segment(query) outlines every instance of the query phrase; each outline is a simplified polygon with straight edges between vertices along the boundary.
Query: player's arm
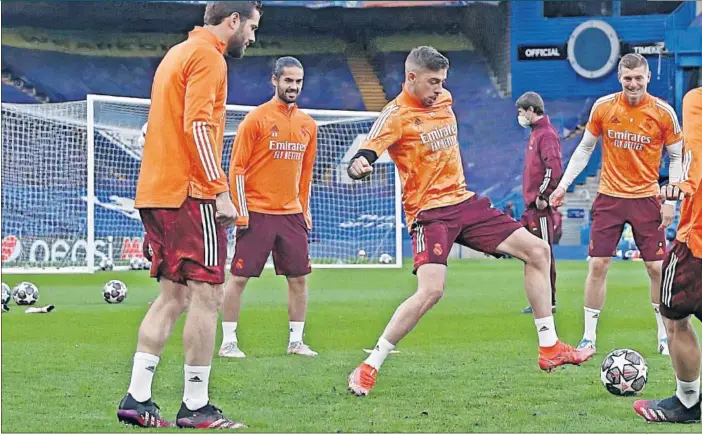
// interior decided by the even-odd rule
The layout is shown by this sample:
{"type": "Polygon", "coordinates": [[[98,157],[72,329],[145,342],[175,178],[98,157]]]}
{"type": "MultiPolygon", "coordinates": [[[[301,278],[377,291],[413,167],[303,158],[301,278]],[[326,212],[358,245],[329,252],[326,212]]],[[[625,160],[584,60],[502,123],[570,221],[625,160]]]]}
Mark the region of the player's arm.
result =
{"type": "Polygon", "coordinates": [[[214,106],[218,89],[226,79],[226,66],[221,60],[221,56],[198,49],[188,60],[185,67],[185,78],[186,84],[183,126],[191,162],[191,176],[205,195],[217,195],[228,191],[227,178],[221,166],[221,156],[214,152],[215,135],[214,130],[219,124],[219,119],[213,119],[214,106]]]}
{"type": "Polygon", "coordinates": [[[557,187],[550,197],[550,204],[557,207],[563,205],[566,191],[580,173],[584,170],[588,163],[596,146],[599,137],[602,131],[601,112],[603,104],[596,104],[591,111],[590,117],[585,130],[583,137],[573,153],[565,171],[557,187]]]}
{"type": "Polygon", "coordinates": [[[259,137],[259,133],[258,123],[251,114],[248,114],[239,125],[233,147],[230,162],[229,176],[231,185],[232,199],[238,216],[235,223],[239,227],[247,227],[249,223],[249,217],[246,198],[245,177],[249,164],[253,148],[259,137]]]}
{"type": "Polygon", "coordinates": [[[671,183],[661,188],[661,198],[669,200],[677,200],[681,199],[685,196],[693,196],[699,193],[699,189],[702,184],[702,95],[695,91],[687,93],[683,101],[683,115],[684,149],[682,157],[682,165],[679,183],[671,183]]]}
{"type": "Polygon", "coordinates": [[[317,148],[317,129],[315,125],[309,145],[304,154],[299,189],[299,196],[303,211],[304,218],[308,229],[312,230],[312,222],[310,202],[314,163],[316,158],[317,148]]]}
{"type": "Polygon", "coordinates": [[[560,145],[558,137],[549,135],[542,138],[539,144],[539,153],[546,169],[545,170],[544,178],[539,188],[539,198],[546,201],[557,187],[560,179],[563,174],[563,170],[560,151],[560,145]]]}
{"type": "Polygon", "coordinates": [[[366,138],[365,142],[361,145],[359,150],[349,163],[348,174],[351,178],[356,180],[364,178],[370,174],[373,170],[373,165],[386,150],[401,138],[402,132],[401,120],[397,114],[398,108],[395,106],[388,106],[381,114],[375,122],[366,138]]]}

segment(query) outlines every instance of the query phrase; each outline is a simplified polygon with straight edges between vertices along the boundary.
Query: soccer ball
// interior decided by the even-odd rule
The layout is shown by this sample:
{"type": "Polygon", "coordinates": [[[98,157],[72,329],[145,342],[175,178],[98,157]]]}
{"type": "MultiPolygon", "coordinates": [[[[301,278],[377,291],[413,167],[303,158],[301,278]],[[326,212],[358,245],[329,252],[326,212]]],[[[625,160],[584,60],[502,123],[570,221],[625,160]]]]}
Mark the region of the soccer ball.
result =
{"type": "Polygon", "coordinates": [[[104,259],[103,257],[99,264],[99,268],[104,271],[111,270],[112,270],[114,266],[113,263],[112,259],[105,257],[104,259]]]}
{"type": "Polygon", "coordinates": [[[17,305],[31,305],[35,304],[39,297],[39,290],[33,283],[24,281],[18,284],[13,290],[12,296],[15,301],[17,305]]]}
{"type": "Polygon", "coordinates": [[[7,284],[3,282],[2,285],[2,305],[7,305],[9,302],[11,298],[11,292],[10,288],[7,284]]]}
{"type": "Polygon", "coordinates": [[[392,256],[386,253],[384,253],[380,255],[379,259],[379,263],[384,264],[388,264],[392,263],[393,259],[392,256]]]}
{"type": "Polygon", "coordinates": [[[641,394],[647,382],[647,374],[648,368],[644,358],[636,351],[629,349],[619,349],[613,351],[606,356],[601,366],[601,380],[608,391],[614,395],[621,396],[629,396],[641,394]]]}
{"type": "Polygon", "coordinates": [[[118,280],[111,280],[105,284],[103,288],[103,297],[106,302],[111,304],[116,303],[120,303],[126,299],[128,290],[126,285],[122,282],[118,280]]]}
{"type": "Polygon", "coordinates": [[[144,268],[144,263],[145,261],[141,258],[137,257],[133,257],[130,261],[130,268],[133,270],[140,270],[144,268]]]}
{"type": "Polygon", "coordinates": [[[362,259],[366,258],[367,255],[365,250],[364,249],[360,249],[358,252],[358,257],[362,259]]]}

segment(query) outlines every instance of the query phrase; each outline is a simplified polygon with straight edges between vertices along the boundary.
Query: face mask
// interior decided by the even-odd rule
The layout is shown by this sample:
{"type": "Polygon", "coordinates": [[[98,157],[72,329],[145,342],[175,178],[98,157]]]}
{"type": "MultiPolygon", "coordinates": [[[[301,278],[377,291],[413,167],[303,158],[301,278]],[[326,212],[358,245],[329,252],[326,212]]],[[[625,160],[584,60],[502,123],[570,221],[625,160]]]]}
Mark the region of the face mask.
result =
{"type": "Polygon", "coordinates": [[[520,126],[522,126],[523,128],[527,128],[532,124],[527,119],[525,116],[519,115],[517,119],[520,126]]]}

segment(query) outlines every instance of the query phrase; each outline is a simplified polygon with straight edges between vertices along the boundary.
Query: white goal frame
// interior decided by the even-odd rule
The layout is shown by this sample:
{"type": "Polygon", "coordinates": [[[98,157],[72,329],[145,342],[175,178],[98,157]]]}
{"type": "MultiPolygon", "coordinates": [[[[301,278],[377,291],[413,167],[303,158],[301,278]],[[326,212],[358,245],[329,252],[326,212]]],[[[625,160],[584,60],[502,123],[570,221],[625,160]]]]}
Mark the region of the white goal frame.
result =
{"type": "MultiPolygon", "coordinates": [[[[35,267],[31,266],[13,267],[2,267],[2,273],[13,274],[57,274],[80,273],[93,273],[100,269],[95,261],[96,244],[95,231],[96,218],[95,209],[95,102],[102,102],[146,106],[150,105],[151,99],[112,96],[108,95],[90,94],[86,97],[87,167],[87,213],[86,266],[48,267],[35,267]]],[[[391,264],[369,263],[356,263],[342,264],[326,263],[312,264],[312,268],[401,268],[403,263],[402,248],[402,233],[403,229],[401,200],[402,192],[400,179],[397,169],[393,164],[395,188],[394,196],[395,228],[395,250],[393,260],[391,264]]],[[[327,116],[342,116],[349,117],[351,121],[355,115],[365,119],[379,117],[379,112],[360,111],[302,109],[300,110],[310,115],[327,116]]],[[[250,111],[256,106],[234,105],[226,105],[226,111],[250,111]]],[[[129,269],[129,266],[117,266],[113,268],[118,271],[129,269]]],[[[271,268],[272,264],[268,263],[265,268],[271,268]]],[[[234,134],[225,132],[226,137],[234,134]]]]}

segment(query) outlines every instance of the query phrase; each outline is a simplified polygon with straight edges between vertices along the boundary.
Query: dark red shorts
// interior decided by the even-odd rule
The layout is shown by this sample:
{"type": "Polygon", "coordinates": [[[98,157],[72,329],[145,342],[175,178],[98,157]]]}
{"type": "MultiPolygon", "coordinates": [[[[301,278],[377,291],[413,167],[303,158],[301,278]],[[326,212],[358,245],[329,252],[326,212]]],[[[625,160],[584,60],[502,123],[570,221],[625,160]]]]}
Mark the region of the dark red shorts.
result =
{"type": "Polygon", "coordinates": [[[227,257],[227,236],[225,227],[216,223],[215,217],[216,207],[214,200],[205,200],[188,197],[179,209],[140,209],[140,214],[146,233],[144,240],[144,256],[152,262],[151,277],[159,278],[164,277],[174,282],[185,284],[189,280],[218,284],[225,283],[225,264],[227,257]]]}
{"type": "Polygon", "coordinates": [[[661,203],[654,197],[629,199],[609,196],[599,193],[593,204],[593,209],[589,253],[590,257],[611,257],[616,255],[616,247],[621,237],[625,223],[629,223],[632,228],[635,242],[644,261],[658,261],[664,259],[666,246],[665,231],[657,229],[661,223],[661,203]]]}
{"type": "Polygon", "coordinates": [[[412,239],[414,258],[414,274],[420,266],[428,263],[447,264],[447,258],[454,242],[481,252],[498,256],[497,247],[516,230],[523,228],[521,224],[501,211],[492,207],[489,199],[474,195],[470,199],[455,205],[427,210],[420,212],[412,225],[412,239]]]}
{"type": "Polygon", "coordinates": [[[235,252],[231,267],[231,273],[236,276],[247,277],[259,277],[272,251],[273,258],[276,274],[291,277],[305,276],[311,272],[308,238],[308,230],[302,214],[282,215],[265,214],[254,212],[249,212],[249,227],[244,230],[237,229],[236,236],[235,252]]]}
{"type": "Polygon", "coordinates": [[[522,215],[521,220],[522,225],[531,233],[547,242],[550,246],[556,243],[557,232],[559,228],[557,220],[557,211],[549,207],[543,210],[539,210],[536,208],[531,207],[526,209],[522,215]]]}
{"type": "Polygon", "coordinates": [[[702,259],[694,256],[685,243],[675,241],[670,250],[666,255],[663,265],[661,285],[660,311],[663,316],[670,319],[678,320],[694,314],[702,322],[702,259]]]}

